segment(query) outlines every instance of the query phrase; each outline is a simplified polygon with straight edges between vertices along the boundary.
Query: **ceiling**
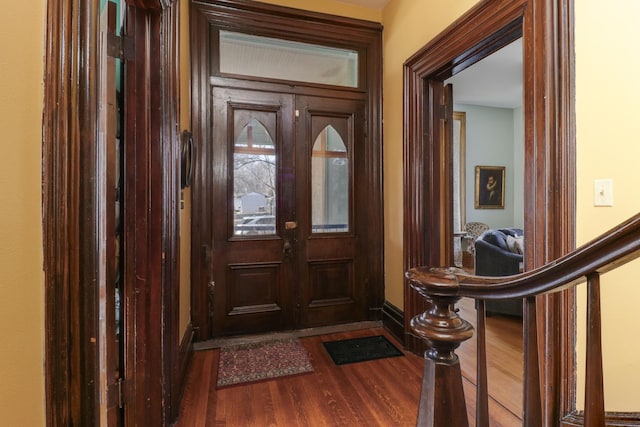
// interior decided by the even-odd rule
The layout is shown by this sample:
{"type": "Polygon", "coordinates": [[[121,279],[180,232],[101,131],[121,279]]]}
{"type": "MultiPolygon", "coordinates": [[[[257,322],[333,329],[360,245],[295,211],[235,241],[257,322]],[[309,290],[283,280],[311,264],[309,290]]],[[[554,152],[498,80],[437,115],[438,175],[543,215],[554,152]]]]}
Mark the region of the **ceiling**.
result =
{"type": "Polygon", "coordinates": [[[521,107],[523,103],[523,70],[522,39],[520,38],[484,59],[448,79],[445,83],[453,83],[454,103],[459,104],[479,105],[503,108],[514,108],[521,107]]]}
{"type": "MultiPolygon", "coordinates": [[[[521,107],[523,103],[522,64],[522,39],[519,39],[488,57],[450,78],[446,83],[452,83],[454,88],[454,102],[461,104],[478,105],[502,108],[514,108],[521,107]]],[[[341,2],[382,10],[390,0],[337,0],[341,2]]]]}

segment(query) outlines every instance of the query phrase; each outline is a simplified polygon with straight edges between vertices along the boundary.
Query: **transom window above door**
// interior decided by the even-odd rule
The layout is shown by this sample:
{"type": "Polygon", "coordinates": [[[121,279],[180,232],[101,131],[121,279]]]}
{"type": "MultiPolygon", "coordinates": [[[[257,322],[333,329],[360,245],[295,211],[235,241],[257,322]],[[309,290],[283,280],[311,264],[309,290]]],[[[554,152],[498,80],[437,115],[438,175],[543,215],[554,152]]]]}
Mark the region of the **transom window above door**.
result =
{"type": "Polygon", "coordinates": [[[224,74],[311,83],[355,88],[359,87],[359,52],[355,50],[344,49],[281,39],[253,35],[223,30],[219,30],[219,72],[224,74]]]}

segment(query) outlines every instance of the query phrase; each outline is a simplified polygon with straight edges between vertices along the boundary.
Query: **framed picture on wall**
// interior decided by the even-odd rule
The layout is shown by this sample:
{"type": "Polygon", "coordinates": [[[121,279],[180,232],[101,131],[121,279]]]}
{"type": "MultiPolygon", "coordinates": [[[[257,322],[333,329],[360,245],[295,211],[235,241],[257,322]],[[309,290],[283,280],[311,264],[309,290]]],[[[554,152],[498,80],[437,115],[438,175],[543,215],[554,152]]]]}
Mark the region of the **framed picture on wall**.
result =
{"type": "Polygon", "coordinates": [[[505,166],[475,166],[475,209],[504,209],[505,179],[505,166]]]}

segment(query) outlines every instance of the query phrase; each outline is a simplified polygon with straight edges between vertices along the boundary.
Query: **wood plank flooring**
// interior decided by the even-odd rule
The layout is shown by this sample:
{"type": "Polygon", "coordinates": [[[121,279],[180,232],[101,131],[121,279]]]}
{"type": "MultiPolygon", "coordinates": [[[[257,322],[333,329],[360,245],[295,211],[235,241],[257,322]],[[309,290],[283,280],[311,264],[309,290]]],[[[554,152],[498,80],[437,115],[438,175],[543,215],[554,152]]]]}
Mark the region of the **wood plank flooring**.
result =
{"type": "MultiPolygon", "coordinates": [[[[300,338],[310,356],[314,369],[312,373],[249,384],[216,389],[219,349],[195,352],[177,423],[178,427],[209,426],[415,426],[420,393],[423,364],[423,358],[405,351],[405,356],[339,366],[335,366],[321,344],[325,341],[383,334],[401,349],[401,345],[383,327],[300,338]]],[[[522,424],[521,413],[522,332],[517,320],[497,316],[488,319],[488,334],[499,341],[488,350],[490,362],[489,369],[491,426],[517,426],[522,424]]],[[[461,347],[459,352],[464,379],[463,380],[470,425],[474,427],[475,397],[475,344],[472,340],[461,347]]],[[[462,304],[461,311],[464,318],[470,321],[475,318],[475,310],[472,302],[462,304]]]]}

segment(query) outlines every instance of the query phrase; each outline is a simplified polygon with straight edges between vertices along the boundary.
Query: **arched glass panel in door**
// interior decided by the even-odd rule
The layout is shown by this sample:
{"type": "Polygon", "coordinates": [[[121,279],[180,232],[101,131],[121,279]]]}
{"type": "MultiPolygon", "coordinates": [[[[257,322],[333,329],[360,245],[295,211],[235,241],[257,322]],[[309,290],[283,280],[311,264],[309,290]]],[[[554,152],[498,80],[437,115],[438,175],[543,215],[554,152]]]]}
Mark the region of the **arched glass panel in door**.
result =
{"type": "Polygon", "coordinates": [[[311,168],[311,185],[312,233],[326,233],[349,232],[349,158],[346,146],[341,136],[330,124],[320,132],[313,144],[311,168]]]}
{"type": "Polygon", "coordinates": [[[276,154],[274,141],[265,127],[257,119],[251,119],[238,133],[234,143],[233,162],[234,222],[234,236],[268,235],[276,234],[276,211],[275,206],[276,184],[276,154]]]}

